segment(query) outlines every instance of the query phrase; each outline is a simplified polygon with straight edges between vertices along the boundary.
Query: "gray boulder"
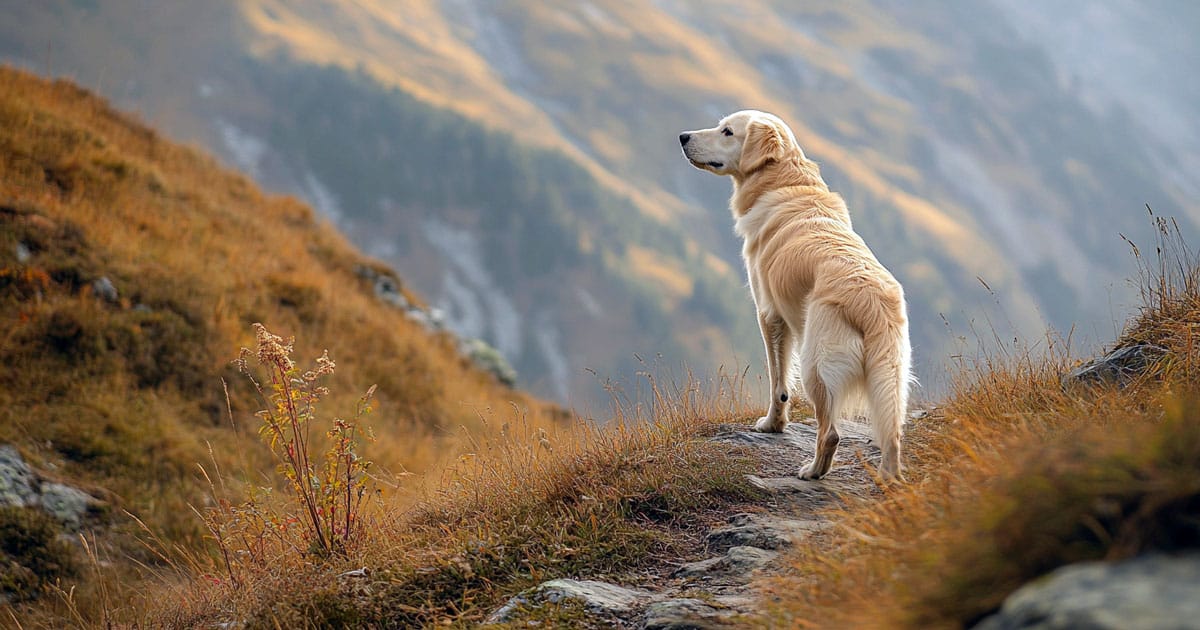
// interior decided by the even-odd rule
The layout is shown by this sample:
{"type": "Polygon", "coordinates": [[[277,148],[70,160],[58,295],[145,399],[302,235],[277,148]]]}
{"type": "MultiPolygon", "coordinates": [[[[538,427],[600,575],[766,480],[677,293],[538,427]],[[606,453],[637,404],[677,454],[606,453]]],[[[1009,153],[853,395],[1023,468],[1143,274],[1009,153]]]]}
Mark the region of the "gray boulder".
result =
{"type": "Polygon", "coordinates": [[[81,526],[83,518],[96,501],[94,497],[78,489],[59,483],[43,483],[40,489],[41,493],[40,502],[42,509],[61,522],[70,530],[76,530],[81,526]]]}
{"type": "Polygon", "coordinates": [[[522,606],[535,605],[545,602],[558,603],[567,600],[579,601],[590,613],[609,618],[626,618],[634,614],[636,609],[646,604],[653,597],[650,592],[639,589],[632,589],[599,581],[587,580],[557,579],[543,583],[512,598],[503,606],[492,613],[484,623],[493,624],[510,622],[514,620],[522,606]]]}
{"type": "Polygon", "coordinates": [[[657,602],[647,607],[643,624],[644,630],[702,630],[710,628],[718,628],[729,627],[729,620],[735,613],[727,609],[717,608],[699,599],[682,598],[657,602]]]}
{"type": "Polygon", "coordinates": [[[751,546],[734,546],[729,549],[725,555],[682,565],[674,572],[672,576],[702,579],[735,576],[748,578],[749,574],[771,562],[779,553],[751,546]]]}
{"type": "Polygon", "coordinates": [[[0,507],[21,507],[40,508],[48,513],[70,530],[78,530],[90,509],[100,504],[99,500],[80,490],[60,483],[45,481],[26,463],[15,448],[10,445],[0,445],[0,507]]]}
{"type": "Polygon", "coordinates": [[[1122,386],[1143,373],[1161,359],[1168,351],[1164,348],[1150,344],[1136,344],[1119,348],[1104,356],[1090,361],[1071,370],[1061,378],[1062,386],[1115,384],[1122,386]]]}
{"type": "Polygon", "coordinates": [[[823,523],[815,521],[786,519],[744,513],[735,515],[729,519],[730,525],[714,529],[706,536],[709,550],[727,549],[732,547],[743,546],[774,550],[787,547],[814,531],[818,531],[826,527],[823,523]]]}
{"type": "Polygon", "coordinates": [[[498,350],[481,339],[467,339],[460,342],[460,353],[467,357],[479,368],[494,375],[498,381],[509,387],[515,386],[517,379],[517,373],[498,350]]]}
{"type": "Polygon", "coordinates": [[[96,296],[113,303],[117,302],[119,298],[118,292],[112,280],[105,275],[93,281],[92,286],[93,292],[96,296]]]}
{"type": "Polygon", "coordinates": [[[1200,554],[1194,553],[1185,556],[1149,555],[1117,563],[1089,562],[1066,566],[1019,589],[1006,599],[1000,611],[975,626],[976,630],[1055,630],[1078,629],[1107,630],[1176,630],[1200,628],[1200,554]]]}
{"type": "Polygon", "coordinates": [[[1,445],[0,450],[0,507],[23,507],[37,502],[37,495],[35,487],[36,477],[15,448],[9,445],[1,445]]]}

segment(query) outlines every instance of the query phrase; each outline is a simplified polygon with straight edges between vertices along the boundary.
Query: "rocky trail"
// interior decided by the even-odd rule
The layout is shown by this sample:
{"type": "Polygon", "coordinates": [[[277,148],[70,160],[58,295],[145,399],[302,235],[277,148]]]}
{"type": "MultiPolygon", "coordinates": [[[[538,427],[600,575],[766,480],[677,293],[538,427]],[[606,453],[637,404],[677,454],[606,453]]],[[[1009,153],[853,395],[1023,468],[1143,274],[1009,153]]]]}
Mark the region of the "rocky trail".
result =
{"type": "Polygon", "coordinates": [[[834,526],[819,515],[822,509],[836,504],[843,495],[865,496],[879,492],[871,474],[879,460],[879,451],[870,442],[866,427],[847,422],[840,427],[842,438],[833,470],[820,481],[804,481],[794,475],[800,466],[812,460],[816,440],[815,420],[792,422],[782,434],[753,433],[747,425],[726,425],[710,440],[729,447],[730,454],[747,454],[756,461],[756,470],[747,479],[763,491],[763,498],[754,505],[743,505],[707,530],[697,558],[682,558],[655,571],[617,583],[588,579],[555,579],[515,596],[490,616],[487,622],[520,625],[527,611],[545,604],[574,602],[588,612],[585,626],[626,628],[669,629],[738,627],[759,608],[761,596],[755,588],[756,579],[784,571],[779,560],[788,547],[834,526]]]}

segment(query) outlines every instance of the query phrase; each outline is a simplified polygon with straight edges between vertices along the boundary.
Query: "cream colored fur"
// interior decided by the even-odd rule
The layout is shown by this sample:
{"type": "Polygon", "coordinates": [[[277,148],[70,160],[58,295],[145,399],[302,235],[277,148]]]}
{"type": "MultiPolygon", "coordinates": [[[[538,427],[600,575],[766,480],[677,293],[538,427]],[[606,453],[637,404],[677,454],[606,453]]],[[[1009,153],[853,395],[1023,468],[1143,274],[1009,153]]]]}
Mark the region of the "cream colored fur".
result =
{"type": "Polygon", "coordinates": [[[749,110],[727,116],[716,127],[680,134],[684,155],[698,168],[734,178],[730,204],[737,234],[744,239],[743,256],[766,350],[771,396],[769,409],[754,427],[761,432],[782,432],[788,421],[788,397],[794,372],[819,421],[815,460],[800,470],[800,478],[817,479],[829,472],[839,440],[838,419],[865,404],[875,439],[883,454],[879,474],[886,481],[899,477],[901,439],[911,381],[911,353],[903,288],[852,229],[850,215],[842,197],[826,186],[815,163],[805,157],[790,129],[775,115],[749,110]]]}

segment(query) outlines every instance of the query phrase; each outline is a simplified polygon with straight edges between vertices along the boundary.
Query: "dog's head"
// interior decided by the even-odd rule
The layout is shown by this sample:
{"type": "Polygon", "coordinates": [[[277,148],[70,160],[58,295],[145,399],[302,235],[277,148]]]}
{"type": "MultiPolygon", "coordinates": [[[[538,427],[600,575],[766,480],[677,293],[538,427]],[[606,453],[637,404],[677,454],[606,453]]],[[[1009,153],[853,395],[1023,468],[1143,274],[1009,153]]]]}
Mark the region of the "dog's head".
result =
{"type": "Polygon", "coordinates": [[[679,137],[684,156],[696,167],[720,175],[730,175],[739,180],[747,177],[773,161],[779,161],[800,150],[792,132],[782,120],[775,115],[754,110],[743,110],[730,115],[721,120],[716,127],[681,133],[679,137]]]}

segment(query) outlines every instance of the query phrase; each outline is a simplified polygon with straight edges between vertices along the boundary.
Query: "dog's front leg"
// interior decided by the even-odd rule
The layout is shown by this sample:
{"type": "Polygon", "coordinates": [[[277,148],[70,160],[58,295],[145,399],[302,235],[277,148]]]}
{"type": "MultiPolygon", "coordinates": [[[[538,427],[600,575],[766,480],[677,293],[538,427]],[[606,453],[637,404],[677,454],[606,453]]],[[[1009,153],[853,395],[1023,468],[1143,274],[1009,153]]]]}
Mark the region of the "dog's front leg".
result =
{"type": "Polygon", "coordinates": [[[760,330],[763,338],[767,357],[768,374],[771,397],[767,414],[758,420],[755,426],[756,431],[773,433],[782,432],[788,422],[789,397],[787,380],[791,357],[792,332],[784,320],[776,314],[766,314],[759,312],[760,330]]]}

